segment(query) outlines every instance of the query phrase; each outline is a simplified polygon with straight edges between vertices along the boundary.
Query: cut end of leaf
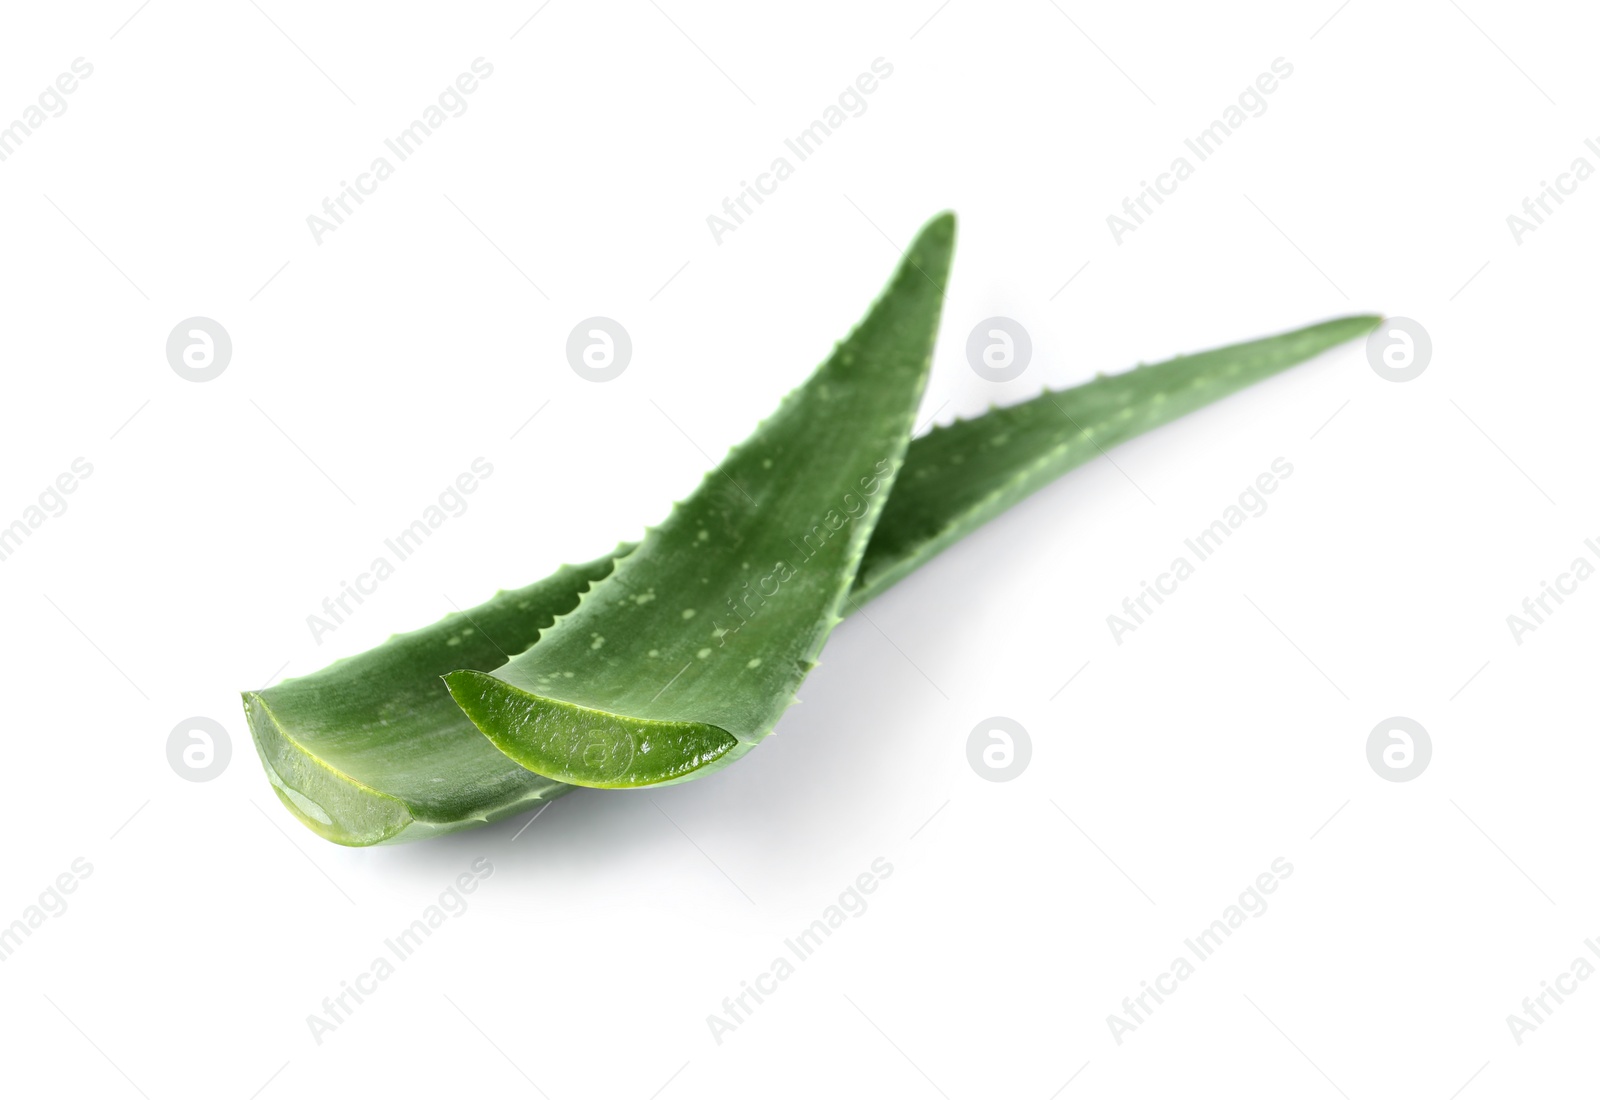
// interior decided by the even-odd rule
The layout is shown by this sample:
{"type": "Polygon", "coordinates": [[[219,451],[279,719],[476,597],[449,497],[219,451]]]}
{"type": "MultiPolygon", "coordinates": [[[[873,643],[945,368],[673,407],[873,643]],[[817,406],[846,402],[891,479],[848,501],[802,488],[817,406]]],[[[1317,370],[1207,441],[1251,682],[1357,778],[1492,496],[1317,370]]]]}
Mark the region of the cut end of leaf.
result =
{"type": "Polygon", "coordinates": [[[645,787],[677,781],[723,757],[738,745],[738,739],[723,729],[704,723],[631,718],[536,695],[485,672],[460,670],[443,677],[454,701],[498,749],[529,771],[575,786],[613,789],[645,787]]]}
{"type": "Polygon", "coordinates": [[[291,740],[258,692],[244,692],[243,701],[251,734],[270,784],[284,806],[314,832],[328,840],[348,846],[365,846],[383,843],[401,835],[415,820],[403,802],[365,787],[327,765],[291,740]]]}

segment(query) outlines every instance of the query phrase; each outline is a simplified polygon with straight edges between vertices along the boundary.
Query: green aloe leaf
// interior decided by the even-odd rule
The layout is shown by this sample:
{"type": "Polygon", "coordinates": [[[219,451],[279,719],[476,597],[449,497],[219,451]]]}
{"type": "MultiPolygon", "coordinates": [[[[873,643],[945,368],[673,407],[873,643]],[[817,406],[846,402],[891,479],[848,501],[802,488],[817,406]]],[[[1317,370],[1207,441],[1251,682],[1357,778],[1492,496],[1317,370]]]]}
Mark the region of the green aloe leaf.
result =
{"type": "MultiPolygon", "coordinates": [[[[352,845],[407,841],[501,820],[575,788],[525,769],[491,745],[453,702],[440,677],[461,669],[492,671],[529,646],[559,617],[573,611],[585,590],[606,576],[632,545],[584,565],[569,566],[527,588],[504,591],[478,606],[313,673],[245,696],[246,711],[259,753],[280,800],[310,828],[331,841],[352,845]]],[[[950,542],[1049,480],[1119,441],[1372,329],[1378,317],[1351,317],[1106,378],[941,428],[910,443],[902,470],[869,542],[846,610],[875,595],[950,542]]]]}
{"type": "Polygon", "coordinates": [[[276,793],[293,814],[324,839],[355,846],[424,838],[501,820],[572,788],[516,765],[482,736],[452,700],[441,677],[460,668],[493,669],[534,643],[540,632],[577,605],[581,592],[611,572],[613,555],[582,565],[565,567],[529,587],[499,592],[482,604],[301,677],[243,695],[246,714],[260,758],[276,793]]]}
{"type": "Polygon", "coordinates": [[[1067,471],[1104,453],[1107,449],[1186,414],[1344,342],[1369,334],[1382,318],[1356,314],[1270,337],[1176,358],[1093,381],[1065,391],[1047,391],[1032,399],[943,427],[915,440],[860,566],[853,598],[858,601],[873,597],[955,541],[1067,471]]]}
{"type": "MultiPolygon", "coordinates": [[[[873,450],[894,443],[892,428],[910,429],[901,408],[874,435],[863,420],[848,436],[871,444],[836,462],[833,454],[812,456],[799,481],[742,508],[715,473],[643,545],[528,651],[492,673],[462,670],[445,678],[462,709],[497,747],[532,771],[582,787],[634,787],[681,781],[717,770],[749,750],[773,728],[839,616],[830,598],[849,581],[855,601],[877,594],[946,546],[1049,481],[1116,444],[1371,329],[1377,317],[1350,317],[1255,342],[1176,359],[1038,398],[930,433],[894,485],[863,560],[836,554],[831,572],[811,571],[813,540],[825,551],[823,512],[851,490],[853,476],[873,450]],[[680,598],[656,609],[657,592],[676,592],[680,598]],[[773,658],[782,662],[771,676],[760,673],[773,658]]],[[[739,480],[787,449],[780,413],[723,464],[730,479],[739,480]]],[[[907,286],[936,317],[938,301],[903,268],[881,311],[907,286]]],[[[870,360],[875,353],[871,317],[838,353],[870,360]]],[[[804,438],[807,420],[822,413],[801,403],[787,426],[794,439],[804,438]]],[[[836,386],[825,365],[807,386],[836,386]]],[[[860,383],[874,389],[875,372],[860,383]]]]}
{"type": "Polygon", "coordinates": [[[496,747],[533,772],[580,786],[640,788],[723,767],[753,747],[775,726],[835,625],[863,553],[904,459],[929,369],[954,245],[954,218],[947,214],[932,220],[915,239],[889,286],[862,322],[819,368],[603,580],[525,652],[491,673],[463,669],[445,677],[453,698],[496,747]]]}

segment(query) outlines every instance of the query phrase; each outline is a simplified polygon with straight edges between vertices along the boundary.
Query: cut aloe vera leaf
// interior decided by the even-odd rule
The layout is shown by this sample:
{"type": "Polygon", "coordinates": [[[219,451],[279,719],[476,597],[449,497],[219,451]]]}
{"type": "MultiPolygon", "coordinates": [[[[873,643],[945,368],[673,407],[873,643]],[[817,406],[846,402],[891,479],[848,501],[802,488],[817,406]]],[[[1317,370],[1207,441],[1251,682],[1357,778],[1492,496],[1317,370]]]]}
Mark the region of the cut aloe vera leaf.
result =
{"type": "MultiPolygon", "coordinates": [[[[658,554],[678,568],[678,576],[655,574],[652,587],[688,593],[702,602],[685,608],[693,620],[704,608],[703,590],[719,572],[740,585],[710,637],[656,616],[645,656],[624,650],[617,665],[602,655],[606,633],[636,630],[635,591],[617,583],[631,574],[626,563],[529,652],[494,673],[464,672],[447,676],[452,693],[477,726],[508,755],[535,771],[581,786],[626,787],[669,783],[715,771],[760,741],[776,720],[815,657],[815,650],[797,661],[784,636],[752,629],[771,623],[787,626],[781,615],[765,616],[794,566],[758,578],[753,601],[748,560],[698,561],[681,524],[657,532],[658,554]],[[720,708],[716,693],[740,682],[736,662],[748,659],[757,667],[774,654],[789,662],[790,680],[744,683],[745,693],[780,690],[782,707],[720,708]],[[694,682],[703,688],[659,704],[678,679],[704,669],[694,682]],[[586,653],[571,620],[594,639],[586,653]],[[667,669],[650,675],[655,660],[671,652],[667,669]],[[564,631],[566,644],[559,652],[544,648],[564,631]],[[647,672],[643,685],[627,679],[628,670],[647,672]],[[645,698],[667,671],[674,676],[645,698]]],[[[1373,329],[1380,318],[1360,315],[1127,372],[941,428],[919,440],[891,494],[853,584],[852,602],[874,596],[958,538],[1056,477],[1114,445],[1373,329]]],[[[780,518],[779,530],[807,524],[800,513],[780,518]]]]}
{"type": "Polygon", "coordinates": [[[1069,470],[1103,454],[1108,448],[1177,418],[1342,343],[1366,335],[1382,321],[1379,315],[1359,315],[1335,319],[1263,339],[1171,359],[1038,397],[939,428],[913,442],[908,459],[863,557],[852,598],[859,601],[871,598],[974,529],[1069,470]]]}
{"type": "Polygon", "coordinates": [[[446,676],[450,694],[498,749],[535,773],[580,786],[641,788],[724,767],[765,737],[781,717],[836,622],[866,545],[903,462],[931,361],[954,244],[955,219],[947,214],[933,219],[916,238],[883,295],[848,339],[633,550],[527,651],[491,673],[465,669],[446,676]]]}
{"type": "MultiPolygon", "coordinates": [[[[573,610],[586,588],[610,572],[615,560],[634,548],[625,543],[614,553],[583,566],[568,567],[528,588],[499,593],[487,602],[304,677],[244,695],[245,707],[258,752],[280,801],[308,827],[329,840],[349,845],[401,842],[501,820],[573,788],[529,771],[494,748],[451,700],[441,676],[458,669],[493,669],[527,648],[558,616],[573,610]]],[[[920,348],[930,339],[925,333],[914,338],[920,348]]]]}
{"type": "Polygon", "coordinates": [[[314,832],[336,843],[359,846],[438,835],[502,819],[572,788],[522,768],[486,741],[450,698],[441,677],[461,667],[491,669],[532,645],[542,630],[576,606],[582,591],[611,572],[615,558],[631,548],[623,545],[613,554],[582,565],[566,567],[526,588],[499,592],[484,604],[335,663],[316,673],[243,695],[252,736],[271,784],[285,806],[314,832]]]}
{"type": "MultiPolygon", "coordinates": [[[[244,696],[254,740],[277,795],[294,815],[324,838],[350,846],[409,841],[500,820],[575,789],[526,769],[492,747],[451,699],[440,676],[458,669],[492,670],[533,643],[555,618],[576,608],[583,590],[609,573],[615,560],[633,548],[628,544],[586,565],[567,567],[527,588],[499,592],[490,601],[308,675],[244,696]]],[[[847,610],[868,599],[937,551],[925,547],[959,524],[974,525],[1038,487],[1042,464],[1056,475],[1099,451],[1078,449],[1072,464],[1055,455],[1062,438],[1043,416],[1028,422],[1033,431],[1011,432],[1015,410],[1044,405],[1039,399],[954,424],[912,441],[902,472],[868,546],[847,610]],[[948,479],[949,494],[918,474],[937,465],[948,479]],[[897,503],[909,492],[917,508],[897,503]]],[[[1248,351],[1269,344],[1282,367],[1369,331],[1375,319],[1355,317],[1106,378],[1051,395],[1057,408],[1080,429],[1115,416],[1115,424],[1151,426],[1216,397],[1270,372],[1270,364],[1248,351]],[[1212,383],[1193,385],[1188,403],[1171,404],[1173,392],[1191,381],[1186,371],[1208,376],[1212,383]],[[1153,402],[1169,410],[1166,417],[1122,416],[1121,409],[1153,402]],[[1251,364],[1229,375],[1228,364],[1242,355],[1251,364]],[[1160,371],[1172,385],[1149,386],[1160,371]]],[[[1097,433],[1094,440],[1104,447],[1135,433],[1125,428],[1115,437],[1097,433]]]]}

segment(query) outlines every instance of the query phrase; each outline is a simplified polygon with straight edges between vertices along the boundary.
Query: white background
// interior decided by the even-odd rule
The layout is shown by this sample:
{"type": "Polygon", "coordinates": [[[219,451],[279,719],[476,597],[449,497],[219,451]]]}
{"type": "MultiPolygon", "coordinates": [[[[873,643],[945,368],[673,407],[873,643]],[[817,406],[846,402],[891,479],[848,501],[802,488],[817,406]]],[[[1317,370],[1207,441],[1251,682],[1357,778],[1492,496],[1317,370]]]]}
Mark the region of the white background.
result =
{"type": "Polygon", "coordinates": [[[1590,1081],[1600,982],[1588,981],[1519,1046],[1505,1021],[1600,936],[1591,661],[1600,585],[1584,586],[1518,646],[1505,619],[1600,534],[1592,477],[1595,181],[1518,245],[1505,220],[1596,136],[1593,14],[1554,3],[1087,4],[1079,0],[766,6],[642,0],[366,5],[122,2],[8,6],[0,24],[0,121],[16,117],[79,56],[95,71],[0,169],[5,380],[0,519],[9,524],[78,456],[95,472],[0,570],[7,694],[2,924],[82,856],[94,871],[0,969],[1,1075],[33,1094],[241,1097],[453,1090],[560,1098],[778,1095],[1492,1097],[1574,1093],[1590,1081]],[[638,535],[817,363],[867,307],[918,225],[944,207],[962,217],[955,275],[924,414],[945,420],[1151,360],[1368,309],[1417,318],[1433,336],[1433,363],[1415,382],[1381,380],[1355,344],[1116,450],[1010,511],[884,596],[837,631],[777,736],[735,769],[669,790],[567,796],[541,816],[412,846],[349,851],[320,841],[278,806],[254,756],[236,692],[297,675],[638,535]],[[495,468],[470,505],[321,645],[305,621],[480,455],[495,468]],[[1280,455],[1295,474],[1145,625],[1116,645],[1105,620],[1280,455]],[[1105,219],[1281,56],[1294,75],[1144,226],[1117,244],[1105,219]],[[715,244],[705,219],[881,56],[894,76],[737,231],[715,244]],[[495,868],[470,903],[319,1045],[305,1022],[478,856],[495,868]],[[1106,1022],[1279,856],[1295,868],[1269,904],[1119,1046],[1106,1022]],[[856,916],[719,1045],[706,1021],[880,855],[895,868],[856,916]],[[449,122],[320,245],[305,221],[480,56],[495,70],[449,122]],[[1022,379],[994,387],[966,366],[966,333],[994,313],[1025,323],[1037,350],[1022,379]],[[598,313],[623,322],[636,349],[626,373],[603,386],[577,378],[562,351],[575,322],[598,313]],[[1033,762],[1014,782],[986,783],[965,762],[968,731],[993,714],[1031,731],[1033,762]],[[184,382],[164,359],[168,331],[195,314],[225,325],[235,354],[217,381],[184,382]],[[187,783],[167,765],[167,733],[193,714],[225,724],[234,758],[216,781],[187,783]],[[1392,714],[1424,724],[1435,755],[1420,779],[1388,783],[1366,762],[1367,733],[1392,714]]]}

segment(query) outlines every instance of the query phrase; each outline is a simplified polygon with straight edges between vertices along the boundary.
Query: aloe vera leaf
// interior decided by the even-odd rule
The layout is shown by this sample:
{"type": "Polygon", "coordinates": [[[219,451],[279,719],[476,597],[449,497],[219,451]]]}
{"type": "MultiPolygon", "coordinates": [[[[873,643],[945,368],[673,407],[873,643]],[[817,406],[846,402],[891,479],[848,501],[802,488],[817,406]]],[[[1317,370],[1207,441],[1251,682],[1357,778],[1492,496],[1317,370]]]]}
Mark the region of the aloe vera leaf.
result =
{"type": "Polygon", "coordinates": [[[512,815],[573,788],[527,770],[494,748],[453,702],[441,677],[456,669],[493,669],[529,647],[557,617],[571,611],[589,586],[603,577],[634,545],[624,544],[611,554],[582,566],[570,566],[527,588],[500,592],[485,603],[316,672],[243,696],[257,751],[279,800],[303,823],[326,839],[351,846],[406,841],[476,826],[512,815]]]}
{"type": "Polygon", "coordinates": [[[1115,445],[1179,417],[1344,342],[1366,335],[1382,321],[1378,315],[1358,315],[1339,318],[1266,338],[1176,358],[1092,381],[1066,391],[1046,391],[1033,399],[938,428],[915,441],[862,560],[852,598],[858,602],[870,599],[965,535],[1036,490],[1115,445]]]}
{"type": "MultiPolygon", "coordinates": [[[[585,588],[609,574],[614,561],[633,547],[628,543],[592,563],[566,567],[532,586],[501,592],[482,604],[308,675],[244,696],[254,740],[277,795],[294,815],[324,838],[350,846],[408,841],[501,820],[575,788],[528,771],[494,748],[452,701],[440,677],[460,668],[492,670],[533,643],[557,616],[573,610],[585,588]]],[[[1043,416],[1024,425],[1035,429],[994,444],[994,428],[1014,424],[1014,410],[1043,407],[1037,399],[954,424],[912,441],[902,472],[868,546],[851,598],[862,603],[929,556],[919,538],[941,538],[957,522],[973,525],[1031,491],[1039,482],[1038,466],[1048,461],[1054,477],[1070,465],[1051,457],[1061,438],[1043,416]],[[949,494],[924,490],[918,472],[938,465],[949,479],[949,494]],[[908,491],[921,500],[913,509],[895,503],[908,491]],[[989,498],[995,492],[1008,494],[1001,505],[989,498]],[[898,554],[912,563],[896,569],[898,554]]],[[[1103,447],[1134,433],[1131,429],[1111,438],[1115,424],[1144,423],[1145,412],[1123,418],[1121,408],[1168,402],[1190,381],[1185,372],[1208,368],[1212,386],[1193,385],[1190,396],[1218,397],[1271,371],[1265,359],[1228,376],[1228,362],[1263,345],[1273,345],[1281,367],[1370,330],[1374,319],[1354,317],[1105,378],[1052,395],[1060,419],[1090,432],[1103,447]],[[1159,373],[1171,385],[1148,386],[1159,373]],[[1215,386],[1229,376],[1238,384],[1215,386]]],[[[1150,427],[1201,403],[1192,400],[1147,423],[1150,427]]]]}
{"type": "Polygon", "coordinates": [[[323,838],[352,847],[424,838],[501,820],[572,788],[522,768],[487,741],[453,702],[440,677],[461,667],[491,669],[532,645],[541,631],[577,605],[581,592],[611,572],[615,558],[631,548],[625,545],[612,554],[582,565],[568,566],[528,587],[500,592],[485,603],[304,676],[243,695],[246,715],[259,756],[277,796],[294,815],[323,838]]]}
{"type": "MultiPolygon", "coordinates": [[[[723,485],[711,479],[626,561],[526,653],[494,672],[462,671],[445,677],[453,695],[476,725],[506,754],[535,772],[581,786],[632,787],[674,782],[716,770],[749,750],[774,726],[838,616],[826,599],[851,561],[818,578],[828,586],[781,605],[788,573],[803,579],[808,547],[769,535],[808,530],[849,482],[850,461],[825,474],[816,462],[802,471],[813,497],[777,514],[739,508],[723,485]],[[657,591],[679,595],[664,608],[653,607],[657,591]],[[752,534],[765,539],[766,554],[743,544],[752,534]],[[760,667],[773,658],[780,662],[772,676],[761,676],[760,667]],[[710,632],[693,621],[708,612],[713,616],[710,632]],[[718,530],[706,516],[712,509],[726,526],[718,530]],[[775,559],[783,568],[761,575],[761,568],[775,559]],[[608,651],[608,638],[619,635],[625,644],[608,651]]],[[[1080,387],[1069,397],[1055,393],[932,433],[884,507],[889,529],[867,549],[854,582],[868,598],[985,520],[1065,471],[1111,446],[1375,327],[1377,317],[1355,317],[1147,367],[1080,387]]],[[[784,444],[764,437],[770,423],[729,459],[733,479],[784,444]]],[[[791,504],[774,492],[763,500],[791,504]]]]}
{"type": "Polygon", "coordinates": [[[885,292],[849,337],[644,540],[527,651],[491,673],[463,669],[444,678],[454,699],[496,747],[533,772],[580,786],[640,788],[723,767],[758,743],[776,724],[830,634],[905,454],[928,373],[954,245],[955,218],[945,213],[929,222],[914,240],[885,292]]]}

